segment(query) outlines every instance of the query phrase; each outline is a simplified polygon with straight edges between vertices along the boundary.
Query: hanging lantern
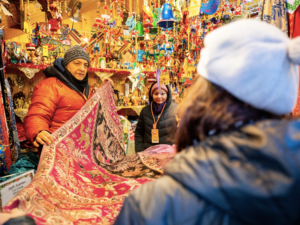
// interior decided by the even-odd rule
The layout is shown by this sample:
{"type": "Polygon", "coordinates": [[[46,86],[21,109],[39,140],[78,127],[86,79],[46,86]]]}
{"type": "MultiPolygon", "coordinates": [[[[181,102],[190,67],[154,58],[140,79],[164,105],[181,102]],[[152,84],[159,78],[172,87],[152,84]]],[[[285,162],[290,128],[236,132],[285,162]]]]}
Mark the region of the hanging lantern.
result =
{"type": "Polygon", "coordinates": [[[149,28],[145,29],[145,36],[144,41],[151,41],[151,38],[149,33],[149,29],[147,29],[149,28]]]}
{"type": "Polygon", "coordinates": [[[175,23],[176,22],[174,18],[173,17],[173,13],[171,4],[167,3],[164,3],[162,7],[161,18],[159,22],[156,24],[160,27],[165,28],[173,28],[173,23],[175,23]]]}
{"type": "Polygon", "coordinates": [[[136,25],[136,29],[134,30],[138,31],[138,36],[144,36],[144,32],[143,25],[141,22],[138,22],[136,25]]]}

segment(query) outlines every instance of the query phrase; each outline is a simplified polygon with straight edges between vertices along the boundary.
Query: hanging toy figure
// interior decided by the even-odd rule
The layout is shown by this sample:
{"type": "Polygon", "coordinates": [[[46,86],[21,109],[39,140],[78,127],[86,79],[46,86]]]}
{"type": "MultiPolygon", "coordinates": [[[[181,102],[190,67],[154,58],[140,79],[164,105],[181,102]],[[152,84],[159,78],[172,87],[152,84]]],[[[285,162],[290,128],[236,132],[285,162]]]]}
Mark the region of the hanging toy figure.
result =
{"type": "MultiPolygon", "coordinates": [[[[139,63],[143,63],[144,59],[143,59],[146,54],[144,50],[144,44],[142,41],[140,44],[140,48],[137,52],[137,62],[139,63]]],[[[136,54],[136,50],[134,50],[134,54],[136,54]]]]}
{"type": "Polygon", "coordinates": [[[169,55],[167,54],[172,55],[174,53],[173,44],[171,41],[173,41],[173,40],[167,37],[167,40],[165,44],[165,56],[169,55]]]}

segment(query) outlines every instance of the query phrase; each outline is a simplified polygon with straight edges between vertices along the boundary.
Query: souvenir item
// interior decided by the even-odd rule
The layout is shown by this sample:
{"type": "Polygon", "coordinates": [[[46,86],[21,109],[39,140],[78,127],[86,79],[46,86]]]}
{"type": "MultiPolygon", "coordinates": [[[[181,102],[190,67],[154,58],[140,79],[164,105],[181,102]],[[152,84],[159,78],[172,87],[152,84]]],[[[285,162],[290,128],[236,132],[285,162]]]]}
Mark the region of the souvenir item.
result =
{"type": "Polygon", "coordinates": [[[126,23],[125,23],[129,30],[129,32],[130,32],[135,29],[136,25],[136,21],[133,14],[130,14],[128,18],[127,19],[126,23]]]}
{"type": "Polygon", "coordinates": [[[153,12],[152,14],[153,9],[152,8],[148,6],[148,1],[146,0],[144,0],[143,13],[143,27],[145,28],[149,28],[153,26],[153,12]]]}
{"type": "Polygon", "coordinates": [[[136,25],[136,26],[135,30],[138,31],[138,36],[144,36],[144,32],[143,25],[141,22],[137,22],[136,25]]]}
{"type": "Polygon", "coordinates": [[[167,3],[164,3],[161,10],[161,18],[159,22],[157,23],[159,27],[166,28],[173,28],[173,23],[175,23],[176,22],[173,16],[173,12],[171,4],[167,3]]]}
{"type": "Polygon", "coordinates": [[[18,56],[19,62],[18,61],[19,64],[23,63],[27,63],[28,59],[28,54],[23,48],[20,52],[19,57],[18,56]]]}

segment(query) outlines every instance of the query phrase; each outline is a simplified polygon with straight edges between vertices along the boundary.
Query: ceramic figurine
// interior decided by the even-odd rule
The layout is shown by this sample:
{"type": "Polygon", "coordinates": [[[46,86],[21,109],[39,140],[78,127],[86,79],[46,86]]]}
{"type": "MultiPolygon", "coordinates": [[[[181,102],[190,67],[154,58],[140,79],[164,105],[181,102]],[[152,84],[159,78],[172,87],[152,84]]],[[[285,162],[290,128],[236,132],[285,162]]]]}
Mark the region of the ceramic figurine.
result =
{"type": "Polygon", "coordinates": [[[98,63],[98,60],[96,54],[91,54],[90,57],[90,65],[92,68],[96,68],[98,63]]]}
{"type": "MultiPolygon", "coordinates": [[[[144,50],[144,44],[142,41],[140,44],[140,48],[137,52],[137,62],[142,63],[144,61],[144,57],[146,54],[144,50]]],[[[136,54],[136,48],[134,51],[134,54],[136,54]]]]}
{"type": "Polygon", "coordinates": [[[135,19],[133,14],[131,13],[127,19],[126,23],[125,23],[129,30],[129,32],[130,32],[135,29],[136,23],[135,19]]]}
{"type": "Polygon", "coordinates": [[[118,106],[124,106],[124,96],[123,92],[119,92],[118,106]]]}
{"type": "Polygon", "coordinates": [[[105,57],[100,57],[99,60],[100,68],[105,69],[106,67],[106,61],[105,57]]]}
{"type": "Polygon", "coordinates": [[[129,106],[130,101],[129,97],[126,97],[125,95],[124,100],[124,106],[129,106]]]}
{"type": "Polygon", "coordinates": [[[43,56],[42,60],[42,64],[45,65],[49,65],[48,57],[44,56],[43,56]]]}
{"type": "Polygon", "coordinates": [[[153,59],[158,58],[156,57],[160,54],[157,52],[157,47],[156,45],[155,47],[153,42],[150,42],[148,48],[147,46],[146,57],[147,62],[149,58],[150,59],[153,59]]]}
{"type": "Polygon", "coordinates": [[[109,64],[110,68],[112,69],[116,69],[117,67],[117,62],[115,60],[111,60],[109,64]]]}
{"type": "Polygon", "coordinates": [[[169,55],[167,54],[172,55],[174,53],[173,44],[170,40],[166,42],[164,46],[165,47],[164,51],[165,49],[165,56],[169,55]]]}
{"type": "Polygon", "coordinates": [[[64,54],[63,49],[62,47],[59,47],[59,51],[57,57],[60,58],[64,58],[64,54]]]}
{"type": "Polygon", "coordinates": [[[16,64],[17,64],[18,60],[16,55],[17,53],[16,49],[11,48],[8,53],[8,59],[9,59],[11,63],[16,64]]]}
{"type": "Polygon", "coordinates": [[[138,90],[137,90],[135,91],[134,91],[132,99],[133,106],[139,106],[141,104],[142,100],[138,95],[138,90]]]}
{"type": "Polygon", "coordinates": [[[28,59],[28,53],[23,49],[22,49],[19,55],[19,62],[17,63],[21,64],[22,62],[27,63],[28,59]]]}

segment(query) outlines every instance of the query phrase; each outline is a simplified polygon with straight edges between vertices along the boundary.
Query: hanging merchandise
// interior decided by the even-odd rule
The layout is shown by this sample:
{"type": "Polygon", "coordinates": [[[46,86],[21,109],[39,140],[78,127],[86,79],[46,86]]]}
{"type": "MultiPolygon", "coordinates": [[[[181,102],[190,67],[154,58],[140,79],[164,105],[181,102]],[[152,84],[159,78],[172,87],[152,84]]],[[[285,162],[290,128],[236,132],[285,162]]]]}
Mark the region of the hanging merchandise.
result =
{"type": "Polygon", "coordinates": [[[130,13],[129,18],[128,16],[126,23],[124,24],[128,27],[129,31],[130,32],[135,29],[136,25],[136,21],[134,17],[134,14],[132,13],[130,13]]]}
{"type": "Polygon", "coordinates": [[[206,14],[209,15],[213,15],[218,9],[219,4],[219,0],[209,0],[208,3],[202,3],[201,6],[200,10],[206,14]]]}
{"type": "Polygon", "coordinates": [[[151,28],[153,25],[153,9],[149,6],[148,5],[148,1],[146,0],[144,0],[143,13],[143,27],[146,28],[151,28]]]}
{"type": "Polygon", "coordinates": [[[138,36],[141,36],[139,37],[144,36],[144,31],[142,22],[138,22],[137,21],[135,30],[138,31],[138,36]]]}
{"type": "Polygon", "coordinates": [[[259,9],[259,20],[264,21],[273,25],[274,25],[280,29],[287,35],[288,35],[287,11],[292,14],[296,9],[299,3],[299,1],[287,0],[289,1],[279,0],[262,0],[259,9]]]}
{"type": "Polygon", "coordinates": [[[20,146],[17,129],[16,122],[14,107],[11,91],[10,86],[7,79],[5,79],[5,81],[8,97],[9,106],[10,112],[10,116],[12,125],[11,129],[12,128],[14,144],[14,146],[16,154],[16,162],[20,157],[21,155],[20,146]]]}
{"type": "Polygon", "coordinates": [[[171,4],[167,3],[164,3],[161,10],[161,18],[159,22],[157,23],[159,27],[164,28],[173,28],[173,23],[177,23],[176,22],[173,16],[173,12],[171,4]]]}

